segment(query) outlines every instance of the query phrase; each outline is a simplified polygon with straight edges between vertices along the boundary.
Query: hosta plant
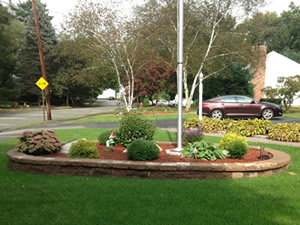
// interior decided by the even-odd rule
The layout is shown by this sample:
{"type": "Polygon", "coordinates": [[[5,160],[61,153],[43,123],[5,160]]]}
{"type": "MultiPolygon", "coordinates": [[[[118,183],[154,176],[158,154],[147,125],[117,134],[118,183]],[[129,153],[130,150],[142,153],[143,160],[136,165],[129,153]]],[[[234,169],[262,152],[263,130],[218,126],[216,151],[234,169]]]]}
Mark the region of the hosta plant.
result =
{"type": "Polygon", "coordinates": [[[272,127],[272,129],[270,129],[269,134],[270,139],[279,141],[294,142],[300,142],[300,124],[298,123],[286,123],[282,124],[277,124],[272,127]]]}
{"type": "Polygon", "coordinates": [[[263,135],[267,134],[272,127],[272,125],[271,121],[267,120],[263,120],[259,119],[255,118],[257,119],[240,120],[236,121],[235,122],[231,128],[230,126],[227,130],[228,133],[234,133],[238,134],[242,136],[246,136],[247,137],[257,135],[263,135]]]}
{"type": "Polygon", "coordinates": [[[183,125],[183,128],[195,128],[200,127],[200,122],[199,118],[195,117],[191,118],[186,119],[183,125]]]}
{"type": "Polygon", "coordinates": [[[49,130],[43,130],[39,131],[25,131],[22,135],[18,137],[20,141],[16,144],[17,149],[21,152],[32,155],[38,155],[49,154],[54,153],[58,151],[62,148],[62,145],[58,139],[53,131],[49,130]]]}
{"type": "Polygon", "coordinates": [[[221,159],[225,158],[225,156],[222,151],[215,146],[216,145],[210,144],[208,143],[203,140],[199,142],[189,143],[182,151],[183,155],[187,158],[191,158],[205,160],[209,160],[214,161],[217,159],[221,159]]]}

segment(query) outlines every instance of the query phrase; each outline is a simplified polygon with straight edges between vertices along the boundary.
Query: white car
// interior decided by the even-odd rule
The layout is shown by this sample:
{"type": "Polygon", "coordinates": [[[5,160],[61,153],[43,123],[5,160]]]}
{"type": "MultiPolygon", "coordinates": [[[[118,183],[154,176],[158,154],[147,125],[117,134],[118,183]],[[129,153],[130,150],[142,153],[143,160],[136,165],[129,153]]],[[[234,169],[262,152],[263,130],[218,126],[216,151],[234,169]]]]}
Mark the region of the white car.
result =
{"type": "MultiPolygon", "coordinates": [[[[178,102],[174,99],[175,100],[171,100],[168,105],[172,107],[179,105],[178,104],[178,102]]],[[[182,106],[184,106],[185,107],[187,102],[185,98],[183,98],[182,101],[182,106]]],[[[191,102],[192,105],[193,101],[193,99],[191,102]]]]}

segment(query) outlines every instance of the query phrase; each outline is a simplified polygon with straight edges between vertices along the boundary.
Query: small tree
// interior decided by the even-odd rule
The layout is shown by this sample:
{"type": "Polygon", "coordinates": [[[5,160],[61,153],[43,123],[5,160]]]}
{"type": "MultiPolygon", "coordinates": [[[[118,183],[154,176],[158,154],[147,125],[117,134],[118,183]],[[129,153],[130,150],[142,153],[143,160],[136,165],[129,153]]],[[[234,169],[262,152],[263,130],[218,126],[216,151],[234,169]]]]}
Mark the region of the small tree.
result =
{"type": "Polygon", "coordinates": [[[282,101],[287,114],[288,113],[295,98],[295,97],[298,98],[300,97],[299,93],[300,91],[300,75],[295,75],[297,76],[289,77],[286,78],[285,77],[283,86],[275,88],[269,87],[267,87],[264,89],[263,90],[265,94],[268,98],[274,98],[279,97],[283,100],[282,101]]]}
{"type": "Polygon", "coordinates": [[[286,78],[282,87],[278,89],[278,93],[281,98],[282,98],[285,109],[287,113],[288,113],[291,106],[293,102],[295,97],[297,98],[300,97],[299,93],[297,92],[300,92],[300,75],[296,75],[296,76],[286,78]]]}

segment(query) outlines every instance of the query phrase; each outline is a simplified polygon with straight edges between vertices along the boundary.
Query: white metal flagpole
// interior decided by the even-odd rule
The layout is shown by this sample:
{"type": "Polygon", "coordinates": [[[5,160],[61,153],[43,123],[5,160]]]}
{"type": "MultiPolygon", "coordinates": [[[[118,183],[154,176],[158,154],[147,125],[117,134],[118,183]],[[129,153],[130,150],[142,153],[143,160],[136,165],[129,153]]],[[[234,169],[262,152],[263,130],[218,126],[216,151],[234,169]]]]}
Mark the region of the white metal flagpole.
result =
{"type": "Polygon", "coordinates": [[[177,80],[178,100],[178,120],[177,139],[177,149],[180,150],[182,149],[182,84],[183,64],[183,33],[184,13],[184,0],[178,0],[177,3],[177,8],[178,12],[177,17],[177,80]]]}
{"type": "Polygon", "coordinates": [[[184,0],[177,0],[177,79],[178,109],[177,140],[177,149],[167,150],[167,153],[171,155],[180,155],[180,151],[182,150],[182,85],[183,63],[183,34],[184,12],[184,0]]]}

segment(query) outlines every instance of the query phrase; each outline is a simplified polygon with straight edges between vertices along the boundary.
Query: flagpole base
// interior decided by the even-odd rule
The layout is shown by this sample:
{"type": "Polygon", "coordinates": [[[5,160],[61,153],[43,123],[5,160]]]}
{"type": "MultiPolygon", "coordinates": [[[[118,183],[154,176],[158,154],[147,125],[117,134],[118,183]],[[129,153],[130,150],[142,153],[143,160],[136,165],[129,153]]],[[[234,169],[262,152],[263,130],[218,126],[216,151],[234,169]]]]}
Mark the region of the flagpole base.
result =
{"type": "Polygon", "coordinates": [[[181,150],[183,149],[174,148],[176,149],[170,149],[166,150],[166,152],[168,155],[181,156],[182,154],[181,150]]]}

